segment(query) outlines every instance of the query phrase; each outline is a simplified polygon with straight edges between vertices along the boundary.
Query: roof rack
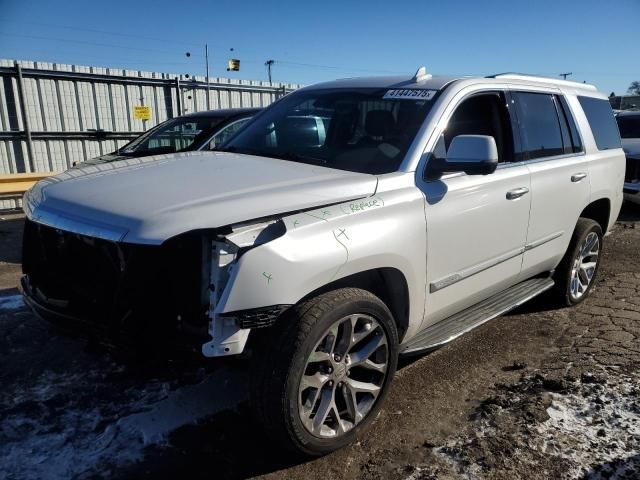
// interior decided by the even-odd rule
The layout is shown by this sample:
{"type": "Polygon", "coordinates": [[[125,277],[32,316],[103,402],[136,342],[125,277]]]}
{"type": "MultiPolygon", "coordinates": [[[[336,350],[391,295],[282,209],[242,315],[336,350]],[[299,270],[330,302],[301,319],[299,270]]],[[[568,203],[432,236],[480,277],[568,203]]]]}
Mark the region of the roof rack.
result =
{"type": "Polygon", "coordinates": [[[579,88],[597,91],[597,89],[594,85],[590,84],[566,80],[558,79],[551,77],[535,75],[510,72],[501,73],[487,76],[486,78],[496,78],[520,80],[534,81],[540,83],[556,85],[563,85],[569,87],[579,88]]]}

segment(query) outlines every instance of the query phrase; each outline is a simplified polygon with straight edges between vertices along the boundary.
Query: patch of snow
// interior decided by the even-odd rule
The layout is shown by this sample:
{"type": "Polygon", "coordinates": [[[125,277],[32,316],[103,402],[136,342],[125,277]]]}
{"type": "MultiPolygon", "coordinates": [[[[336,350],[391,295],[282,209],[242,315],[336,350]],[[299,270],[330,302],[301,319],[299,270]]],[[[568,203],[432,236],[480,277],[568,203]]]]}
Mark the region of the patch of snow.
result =
{"type": "Polygon", "coordinates": [[[547,409],[550,419],[537,428],[544,439],[543,451],[569,460],[576,465],[574,471],[568,472],[568,478],[608,478],[612,475],[640,471],[640,408],[638,404],[639,379],[621,375],[617,377],[610,376],[605,385],[590,385],[587,391],[584,384],[576,394],[553,394],[553,404],[547,409]],[[593,470],[590,466],[599,466],[593,470]]]}
{"type": "MultiPolygon", "coordinates": [[[[15,393],[3,407],[3,418],[0,424],[0,478],[41,479],[61,479],[96,474],[102,465],[121,466],[143,459],[145,446],[165,441],[169,433],[182,426],[196,423],[223,410],[231,408],[243,399],[242,380],[238,381],[239,372],[221,369],[210,374],[199,384],[183,386],[171,391],[166,382],[154,381],[127,389],[122,398],[107,404],[89,401],[79,402],[69,393],[78,382],[93,382],[92,373],[57,374],[46,371],[32,386],[15,393]]],[[[99,382],[95,382],[96,388],[100,388],[99,382]]]]}
{"type": "Polygon", "coordinates": [[[21,309],[25,307],[22,295],[18,295],[2,296],[0,298],[0,312],[7,311],[12,311],[21,309]]]}

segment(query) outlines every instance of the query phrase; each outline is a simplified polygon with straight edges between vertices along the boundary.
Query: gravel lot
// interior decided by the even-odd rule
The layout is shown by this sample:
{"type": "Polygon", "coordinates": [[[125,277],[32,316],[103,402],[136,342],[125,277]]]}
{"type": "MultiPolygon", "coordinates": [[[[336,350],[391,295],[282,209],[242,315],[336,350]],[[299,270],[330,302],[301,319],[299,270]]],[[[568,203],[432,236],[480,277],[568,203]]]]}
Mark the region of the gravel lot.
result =
{"type": "Polygon", "coordinates": [[[19,276],[21,216],[3,215],[0,225],[0,479],[72,478],[245,478],[249,477],[323,479],[453,479],[640,478],[640,210],[625,209],[612,234],[607,237],[598,283],[590,298],[575,309],[558,309],[542,296],[517,311],[487,324],[429,355],[403,363],[382,413],[362,442],[318,460],[304,461],[277,450],[254,429],[246,409],[246,377],[243,364],[215,362],[197,365],[176,361],[145,367],[121,364],[104,351],[80,339],[67,338],[51,330],[25,309],[15,288],[19,276]]]}

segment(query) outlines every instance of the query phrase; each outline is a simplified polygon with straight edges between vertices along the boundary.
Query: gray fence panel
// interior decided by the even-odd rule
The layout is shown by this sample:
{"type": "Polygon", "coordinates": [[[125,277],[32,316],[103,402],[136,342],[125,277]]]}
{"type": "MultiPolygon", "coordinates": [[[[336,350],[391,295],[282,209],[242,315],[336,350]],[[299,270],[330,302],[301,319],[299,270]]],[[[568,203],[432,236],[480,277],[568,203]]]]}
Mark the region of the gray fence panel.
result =
{"type": "Polygon", "coordinates": [[[168,119],[183,114],[206,110],[209,104],[211,109],[266,106],[283,94],[299,87],[299,85],[221,78],[211,78],[208,86],[202,76],[190,78],[173,74],[27,61],[0,60],[0,174],[40,171],[61,171],[73,164],[114,150],[139,134],[168,119]],[[151,107],[151,119],[147,121],[134,119],[133,112],[136,105],[147,105],[151,107]],[[30,149],[23,117],[26,117],[32,140],[30,149]],[[22,87],[19,82],[17,64],[22,68],[22,87]]]}

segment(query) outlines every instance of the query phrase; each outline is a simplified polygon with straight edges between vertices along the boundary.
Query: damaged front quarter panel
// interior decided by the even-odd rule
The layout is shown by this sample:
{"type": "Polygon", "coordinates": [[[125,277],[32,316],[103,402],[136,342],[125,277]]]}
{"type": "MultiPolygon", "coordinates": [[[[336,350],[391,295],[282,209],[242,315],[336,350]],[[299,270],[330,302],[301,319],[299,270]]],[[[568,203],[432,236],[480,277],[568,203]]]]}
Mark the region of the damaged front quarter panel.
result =
{"type": "Polygon", "coordinates": [[[236,270],[237,259],[249,249],[259,246],[283,235],[286,230],[282,221],[276,219],[253,224],[245,224],[235,225],[230,233],[224,236],[220,235],[212,239],[208,246],[209,250],[205,254],[205,262],[203,276],[208,281],[209,327],[208,331],[212,339],[201,347],[203,355],[209,357],[233,355],[241,353],[244,349],[250,330],[239,322],[237,317],[221,315],[220,307],[224,302],[229,293],[230,281],[236,270]]]}
{"type": "MultiPolygon", "coordinates": [[[[425,285],[424,265],[412,265],[407,256],[406,251],[413,251],[416,258],[426,259],[426,252],[419,251],[426,242],[425,223],[404,221],[409,217],[414,219],[423,216],[422,198],[413,189],[407,188],[379,194],[374,196],[298,213],[284,217],[278,222],[277,234],[269,233],[259,246],[238,229],[219,243],[212,245],[212,279],[216,278],[216,268],[224,268],[227,275],[222,293],[211,292],[210,330],[212,340],[204,345],[202,351],[205,356],[221,356],[242,353],[251,328],[241,328],[240,316],[248,314],[259,316],[261,312],[275,316],[288,306],[298,303],[302,298],[340,278],[377,268],[395,268],[404,275],[410,288],[411,305],[424,305],[424,290],[412,286],[425,285]],[[216,256],[235,255],[228,267],[216,265],[216,256]],[[228,243],[238,246],[238,250],[229,249],[228,243]]],[[[417,328],[422,320],[423,308],[411,310],[411,330],[417,328]]],[[[276,227],[260,224],[255,231],[276,232],[276,227]]]]}

